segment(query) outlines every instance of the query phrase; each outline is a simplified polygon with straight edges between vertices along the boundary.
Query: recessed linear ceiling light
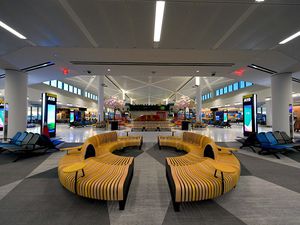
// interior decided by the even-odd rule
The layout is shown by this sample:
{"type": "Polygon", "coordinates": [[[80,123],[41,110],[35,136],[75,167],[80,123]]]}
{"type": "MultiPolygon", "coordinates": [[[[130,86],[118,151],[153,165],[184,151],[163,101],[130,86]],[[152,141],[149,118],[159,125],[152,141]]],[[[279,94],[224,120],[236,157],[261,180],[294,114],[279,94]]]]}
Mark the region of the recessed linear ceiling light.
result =
{"type": "Polygon", "coordinates": [[[299,35],[300,37],[300,31],[298,31],[298,32],[285,39],[279,43],[281,45],[285,44],[298,37],[299,35]]]}
{"type": "Polygon", "coordinates": [[[0,26],[3,28],[16,36],[21,39],[27,39],[27,38],[12,28],[6,24],[4,22],[0,21],[0,26]]]}
{"type": "Polygon", "coordinates": [[[255,2],[264,2],[266,0],[255,0],[255,2]]]}
{"type": "Polygon", "coordinates": [[[156,5],[155,20],[154,37],[154,42],[160,42],[161,32],[163,20],[165,4],[165,1],[156,1],[156,5]]]}

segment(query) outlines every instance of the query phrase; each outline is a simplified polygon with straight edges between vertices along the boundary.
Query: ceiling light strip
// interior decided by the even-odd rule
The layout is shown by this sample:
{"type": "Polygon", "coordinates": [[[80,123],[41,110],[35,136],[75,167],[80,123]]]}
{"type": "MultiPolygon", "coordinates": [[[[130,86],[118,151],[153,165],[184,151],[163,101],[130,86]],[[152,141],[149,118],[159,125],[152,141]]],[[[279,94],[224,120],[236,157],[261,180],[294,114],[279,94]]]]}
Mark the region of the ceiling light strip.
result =
{"type": "Polygon", "coordinates": [[[298,32],[290,36],[279,43],[281,45],[285,44],[300,36],[300,31],[298,31],[298,32]]]}
{"type": "Polygon", "coordinates": [[[270,74],[276,74],[277,72],[273,70],[254,64],[250,64],[252,65],[248,65],[248,67],[253,69],[258,70],[262,72],[264,72],[270,74]]]}
{"type": "Polygon", "coordinates": [[[27,72],[43,68],[48,67],[56,64],[52,62],[46,62],[44,63],[43,63],[36,65],[28,67],[21,69],[21,71],[23,71],[27,72]]]}
{"type": "Polygon", "coordinates": [[[9,32],[13,34],[19,38],[22,39],[27,39],[27,38],[11,27],[4,23],[5,22],[0,21],[0,26],[9,32]]]}
{"type": "Polygon", "coordinates": [[[162,27],[164,14],[165,5],[165,1],[156,1],[155,21],[154,34],[154,42],[160,42],[161,36],[162,27]]]}

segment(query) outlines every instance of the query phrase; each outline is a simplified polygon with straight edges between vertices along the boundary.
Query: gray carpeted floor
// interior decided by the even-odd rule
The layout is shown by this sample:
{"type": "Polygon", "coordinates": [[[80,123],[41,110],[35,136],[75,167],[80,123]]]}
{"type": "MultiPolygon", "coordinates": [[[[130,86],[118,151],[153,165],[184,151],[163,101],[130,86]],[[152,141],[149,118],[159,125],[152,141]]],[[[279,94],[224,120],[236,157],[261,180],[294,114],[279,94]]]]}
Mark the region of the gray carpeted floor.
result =
{"type": "MultiPolygon", "coordinates": [[[[300,214],[296,211],[300,206],[300,182],[299,178],[300,168],[296,167],[300,153],[294,153],[289,159],[296,164],[292,166],[281,163],[286,161],[281,161],[252,153],[246,150],[242,150],[236,154],[241,163],[241,179],[236,189],[214,200],[183,204],[180,212],[175,213],[170,200],[170,194],[165,176],[165,158],[186,154],[167,147],[159,150],[156,143],[145,143],[140,151],[138,148],[129,148],[115,153],[119,155],[135,157],[135,170],[125,210],[120,212],[116,202],[97,201],[79,197],[66,190],[61,186],[57,177],[57,162],[64,153],[56,152],[12,162],[13,157],[0,153],[0,223],[4,225],[38,225],[42,224],[57,225],[63,224],[74,225],[80,224],[89,225],[99,224],[104,225],[196,225],[233,225],[237,224],[266,225],[276,224],[289,225],[299,224],[300,214]]],[[[238,147],[238,143],[217,143],[221,145],[238,147]]],[[[77,146],[73,143],[65,143],[63,147],[77,146]]]]}

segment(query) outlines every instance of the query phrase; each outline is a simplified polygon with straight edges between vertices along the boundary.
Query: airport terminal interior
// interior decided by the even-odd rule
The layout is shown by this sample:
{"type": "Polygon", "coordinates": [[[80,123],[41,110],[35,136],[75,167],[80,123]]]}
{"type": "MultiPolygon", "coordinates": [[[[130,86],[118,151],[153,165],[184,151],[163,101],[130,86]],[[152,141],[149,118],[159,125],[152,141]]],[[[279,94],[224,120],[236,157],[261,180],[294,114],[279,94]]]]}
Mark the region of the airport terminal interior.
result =
{"type": "Polygon", "coordinates": [[[299,0],[78,0],[0,0],[0,224],[7,225],[223,225],[300,225],[300,41],[299,0]]]}

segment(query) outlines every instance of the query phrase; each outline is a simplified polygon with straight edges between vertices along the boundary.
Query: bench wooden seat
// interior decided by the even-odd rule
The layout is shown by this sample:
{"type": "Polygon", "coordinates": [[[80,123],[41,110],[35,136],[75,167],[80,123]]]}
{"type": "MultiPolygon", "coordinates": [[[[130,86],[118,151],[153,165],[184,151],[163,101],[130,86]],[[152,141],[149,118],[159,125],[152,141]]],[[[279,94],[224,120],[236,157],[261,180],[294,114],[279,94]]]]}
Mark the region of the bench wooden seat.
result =
{"type": "Polygon", "coordinates": [[[215,144],[211,138],[199,134],[188,132],[184,132],[182,137],[162,136],[158,136],[158,143],[160,147],[165,146],[173,147],[187,152],[188,153],[182,156],[166,158],[166,172],[175,211],[179,211],[180,203],[185,202],[205,200],[215,198],[227,192],[228,192],[236,186],[240,175],[240,165],[239,161],[232,152],[237,150],[230,148],[222,147],[215,144]]]}
{"type": "Polygon", "coordinates": [[[97,135],[89,138],[85,142],[82,146],[65,149],[68,153],[60,159],[58,170],[59,180],[64,187],[70,191],[84,197],[101,200],[119,201],[120,210],[124,209],[129,188],[133,174],[134,166],[134,157],[125,157],[112,154],[113,151],[132,146],[141,146],[142,142],[142,137],[138,136],[134,136],[118,137],[116,132],[110,132],[97,135]],[[78,171],[70,171],[70,167],[72,170],[72,165],[80,164],[80,162],[84,162],[84,175],[77,178],[78,171]]]}

